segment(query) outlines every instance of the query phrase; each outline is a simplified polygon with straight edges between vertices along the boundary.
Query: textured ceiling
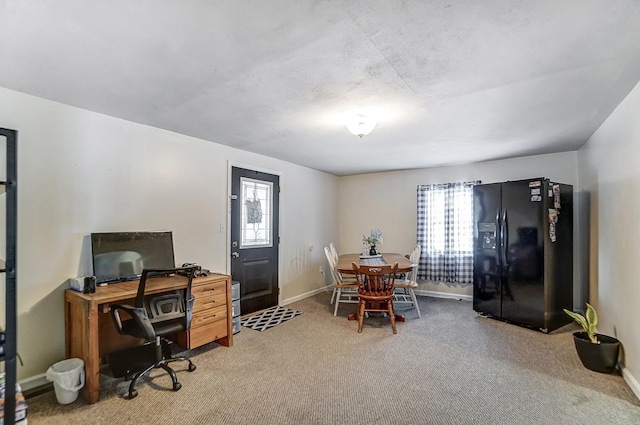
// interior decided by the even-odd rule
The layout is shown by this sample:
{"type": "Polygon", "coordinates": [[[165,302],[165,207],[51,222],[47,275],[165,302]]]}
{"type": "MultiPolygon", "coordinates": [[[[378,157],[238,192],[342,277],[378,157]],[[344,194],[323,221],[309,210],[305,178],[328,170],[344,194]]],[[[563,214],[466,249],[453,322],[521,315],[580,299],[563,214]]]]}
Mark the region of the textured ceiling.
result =
{"type": "Polygon", "coordinates": [[[277,158],[339,175],[466,163],[578,149],[640,80],[640,1],[600,0],[526,1],[504,0],[399,1],[385,0],[339,1],[282,0],[202,1],[117,0],[94,2],[83,0],[32,1],[0,0],[0,86],[10,89],[277,158]],[[376,115],[379,123],[371,134],[360,139],[348,133],[344,125],[345,115],[362,109],[376,115]]]}

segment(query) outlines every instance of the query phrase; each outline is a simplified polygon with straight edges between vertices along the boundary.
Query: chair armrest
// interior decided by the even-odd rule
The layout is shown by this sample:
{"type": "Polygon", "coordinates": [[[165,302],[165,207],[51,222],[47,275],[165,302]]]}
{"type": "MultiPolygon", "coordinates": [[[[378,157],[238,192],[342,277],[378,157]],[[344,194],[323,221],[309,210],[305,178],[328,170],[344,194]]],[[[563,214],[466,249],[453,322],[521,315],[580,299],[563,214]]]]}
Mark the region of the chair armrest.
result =
{"type": "Polygon", "coordinates": [[[117,330],[122,334],[129,334],[125,332],[124,333],[122,321],[120,315],[120,311],[123,311],[134,320],[137,326],[142,332],[148,340],[153,340],[155,337],[155,332],[152,326],[145,308],[141,308],[120,304],[111,305],[111,315],[117,330]]]}
{"type": "Polygon", "coordinates": [[[191,294],[190,297],[186,302],[185,314],[186,316],[186,330],[189,330],[191,326],[192,316],[193,307],[195,302],[195,297],[191,294]]]}

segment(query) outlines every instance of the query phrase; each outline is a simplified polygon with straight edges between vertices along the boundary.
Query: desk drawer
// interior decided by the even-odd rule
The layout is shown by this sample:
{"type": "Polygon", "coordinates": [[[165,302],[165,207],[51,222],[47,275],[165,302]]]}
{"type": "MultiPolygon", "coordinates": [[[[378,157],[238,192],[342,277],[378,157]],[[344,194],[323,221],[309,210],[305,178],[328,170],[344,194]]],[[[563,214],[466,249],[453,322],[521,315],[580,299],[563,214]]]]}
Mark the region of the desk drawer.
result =
{"type": "Polygon", "coordinates": [[[189,333],[189,348],[192,349],[227,336],[227,326],[226,313],[223,320],[216,320],[210,323],[201,326],[193,327],[193,323],[189,333]]]}
{"type": "Polygon", "coordinates": [[[216,321],[223,320],[226,322],[227,315],[227,311],[226,304],[217,308],[211,309],[193,314],[192,319],[191,328],[205,325],[216,321]]]}
{"type": "Polygon", "coordinates": [[[218,293],[211,295],[207,292],[207,296],[199,295],[201,296],[195,295],[195,301],[193,309],[193,313],[198,313],[210,309],[217,308],[221,306],[226,306],[227,296],[226,298],[226,293],[218,293]]]}
{"type": "Polygon", "coordinates": [[[193,285],[191,291],[193,295],[197,297],[200,296],[209,296],[215,294],[222,293],[226,295],[226,281],[220,281],[218,282],[210,283],[206,283],[198,285],[193,285]]]}

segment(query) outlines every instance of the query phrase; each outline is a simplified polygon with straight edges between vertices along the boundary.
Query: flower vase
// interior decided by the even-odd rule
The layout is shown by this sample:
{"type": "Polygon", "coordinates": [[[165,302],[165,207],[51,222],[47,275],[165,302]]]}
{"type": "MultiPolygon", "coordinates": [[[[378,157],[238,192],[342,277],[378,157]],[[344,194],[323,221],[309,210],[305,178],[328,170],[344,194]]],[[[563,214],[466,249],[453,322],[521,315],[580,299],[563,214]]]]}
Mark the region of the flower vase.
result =
{"type": "Polygon", "coordinates": [[[369,255],[374,256],[374,255],[378,255],[378,253],[377,249],[375,245],[372,245],[370,246],[369,255]]]}

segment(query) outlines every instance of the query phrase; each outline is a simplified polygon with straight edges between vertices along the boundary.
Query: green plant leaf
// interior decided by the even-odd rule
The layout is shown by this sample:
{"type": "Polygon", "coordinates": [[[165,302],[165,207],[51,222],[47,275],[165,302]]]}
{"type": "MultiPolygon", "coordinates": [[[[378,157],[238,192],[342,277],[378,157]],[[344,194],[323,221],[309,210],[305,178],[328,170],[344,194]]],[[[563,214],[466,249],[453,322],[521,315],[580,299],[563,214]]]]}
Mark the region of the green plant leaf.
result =
{"type": "Polygon", "coordinates": [[[585,314],[587,322],[589,326],[589,331],[588,331],[590,335],[594,335],[596,331],[596,329],[598,322],[598,317],[596,312],[592,305],[588,303],[586,303],[587,309],[585,314]]]}
{"type": "Polygon", "coordinates": [[[587,319],[578,313],[576,313],[566,309],[563,309],[564,312],[574,319],[577,323],[581,325],[585,332],[589,333],[589,326],[587,320],[587,319]]]}

